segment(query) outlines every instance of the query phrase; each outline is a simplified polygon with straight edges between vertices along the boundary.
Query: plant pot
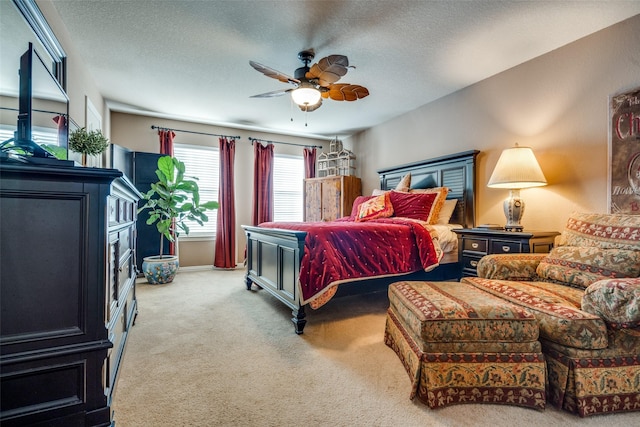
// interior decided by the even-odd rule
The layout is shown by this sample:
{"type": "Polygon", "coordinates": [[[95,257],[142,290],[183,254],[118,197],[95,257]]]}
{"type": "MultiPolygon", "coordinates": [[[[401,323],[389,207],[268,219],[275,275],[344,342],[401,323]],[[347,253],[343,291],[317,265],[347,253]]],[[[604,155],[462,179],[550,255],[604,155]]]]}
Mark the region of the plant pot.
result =
{"type": "Polygon", "coordinates": [[[163,255],[162,257],[158,256],[143,257],[142,270],[149,284],[164,284],[172,282],[179,267],[179,261],[177,256],[169,255],[163,255]]]}

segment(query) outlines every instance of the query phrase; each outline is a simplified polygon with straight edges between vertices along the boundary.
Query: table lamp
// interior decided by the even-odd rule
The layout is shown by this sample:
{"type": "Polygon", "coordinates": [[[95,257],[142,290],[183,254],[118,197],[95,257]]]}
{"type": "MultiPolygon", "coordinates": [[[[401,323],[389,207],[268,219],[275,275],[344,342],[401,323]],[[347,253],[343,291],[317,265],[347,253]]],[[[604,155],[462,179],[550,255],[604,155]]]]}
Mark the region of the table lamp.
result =
{"type": "Polygon", "coordinates": [[[544,186],[547,182],[531,148],[529,147],[522,147],[517,144],[513,148],[505,149],[502,153],[498,161],[487,185],[491,188],[505,188],[510,190],[509,196],[504,202],[503,207],[507,222],[505,229],[509,231],[522,231],[523,227],[520,222],[524,212],[525,205],[524,200],[520,198],[520,189],[533,187],[544,186]]]}

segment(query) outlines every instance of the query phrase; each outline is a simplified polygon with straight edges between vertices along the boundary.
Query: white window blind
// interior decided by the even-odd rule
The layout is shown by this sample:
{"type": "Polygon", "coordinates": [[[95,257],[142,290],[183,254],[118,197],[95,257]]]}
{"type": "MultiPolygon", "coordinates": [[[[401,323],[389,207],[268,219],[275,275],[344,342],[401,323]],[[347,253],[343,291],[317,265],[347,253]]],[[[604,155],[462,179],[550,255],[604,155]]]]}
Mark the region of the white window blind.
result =
{"type": "Polygon", "coordinates": [[[274,159],[274,221],[285,222],[290,222],[303,221],[303,198],[304,162],[302,157],[298,156],[288,156],[275,154],[274,159]]]}
{"type": "MultiPolygon", "coordinates": [[[[32,137],[33,141],[41,145],[44,144],[48,145],[57,146],[58,144],[58,135],[57,130],[51,128],[47,128],[32,126],[32,137]]],[[[7,125],[0,125],[0,143],[6,140],[14,137],[14,132],[16,131],[16,127],[7,125]]]]}
{"type": "MultiPolygon", "coordinates": [[[[198,178],[196,182],[198,183],[201,202],[212,201],[218,201],[219,171],[219,152],[218,148],[179,144],[174,144],[174,157],[185,163],[186,170],[185,176],[198,178]]],[[[190,230],[189,235],[181,234],[180,238],[199,237],[215,237],[216,230],[217,210],[206,211],[209,220],[202,227],[196,221],[187,221],[186,223],[190,230]]]]}

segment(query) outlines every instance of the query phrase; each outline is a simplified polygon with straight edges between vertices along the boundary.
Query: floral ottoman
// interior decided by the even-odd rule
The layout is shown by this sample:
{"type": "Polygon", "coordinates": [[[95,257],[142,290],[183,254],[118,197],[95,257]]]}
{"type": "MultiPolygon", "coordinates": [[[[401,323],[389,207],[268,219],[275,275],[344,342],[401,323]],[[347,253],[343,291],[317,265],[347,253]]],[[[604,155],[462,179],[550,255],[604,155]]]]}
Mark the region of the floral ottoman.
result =
{"type": "Polygon", "coordinates": [[[485,292],[471,285],[453,282],[418,282],[402,281],[389,286],[390,306],[387,313],[384,343],[395,351],[412,381],[411,399],[417,397],[431,408],[435,408],[464,403],[486,403],[515,405],[544,410],[546,401],[545,386],[545,363],[538,340],[538,325],[535,317],[524,309],[485,292]]]}

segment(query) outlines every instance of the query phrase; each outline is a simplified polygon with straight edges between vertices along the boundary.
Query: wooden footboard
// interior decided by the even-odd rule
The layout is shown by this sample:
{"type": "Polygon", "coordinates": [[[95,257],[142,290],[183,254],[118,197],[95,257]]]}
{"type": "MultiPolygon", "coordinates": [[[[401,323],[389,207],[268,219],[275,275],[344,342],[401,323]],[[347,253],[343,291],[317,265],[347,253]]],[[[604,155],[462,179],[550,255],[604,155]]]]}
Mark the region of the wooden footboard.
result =
{"type": "Polygon", "coordinates": [[[292,320],[297,334],[302,334],[306,323],[304,306],[300,305],[299,287],[297,286],[301,260],[304,253],[304,242],[307,233],[300,231],[273,229],[242,225],[247,237],[247,264],[246,285],[249,291],[253,283],[268,292],[292,309],[292,320]]]}
{"type": "MultiPolygon", "coordinates": [[[[298,281],[300,265],[304,252],[304,243],[307,232],[284,229],[264,228],[243,225],[247,238],[247,272],[245,277],[247,290],[251,290],[253,284],[268,292],[292,309],[292,320],[297,334],[302,334],[306,323],[305,305],[300,304],[298,281]]],[[[340,285],[339,294],[345,296],[365,292],[385,291],[389,284],[399,280],[459,280],[461,272],[458,263],[444,264],[429,272],[419,271],[396,276],[371,278],[362,280],[358,280],[340,285]]]]}

